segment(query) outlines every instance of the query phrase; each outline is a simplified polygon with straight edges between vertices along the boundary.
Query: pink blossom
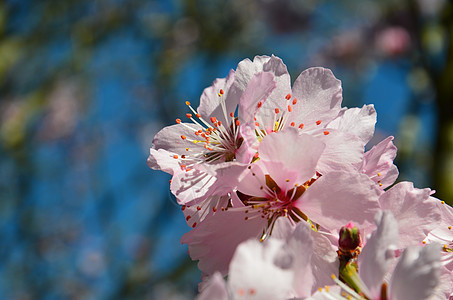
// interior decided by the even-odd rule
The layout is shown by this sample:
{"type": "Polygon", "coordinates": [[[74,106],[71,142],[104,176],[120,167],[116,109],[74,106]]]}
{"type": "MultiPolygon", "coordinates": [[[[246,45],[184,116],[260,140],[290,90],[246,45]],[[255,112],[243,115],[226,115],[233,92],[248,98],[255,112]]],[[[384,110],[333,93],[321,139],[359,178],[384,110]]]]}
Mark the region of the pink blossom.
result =
{"type": "Polygon", "coordinates": [[[319,160],[325,148],[322,138],[304,134],[299,135],[296,129],[289,128],[282,131],[265,136],[259,147],[260,159],[248,167],[241,176],[237,185],[237,191],[231,194],[233,207],[220,211],[201,222],[196,228],[184,235],[181,241],[188,244],[191,258],[200,260],[199,267],[204,274],[212,274],[216,271],[227,274],[229,262],[237,245],[249,238],[266,239],[272,232],[276,220],[282,216],[294,223],[309,221],[328,230],[335,230],[351,220],[362,226],[370,226],[374,215],[379,208],[377,200],[382,192],[368,176],[357,172],[336,171],[321,175],[316,171],[319,160]]]}
{"type": "MultiPolygon", "coordinates": [[[[301,73],[291,89],[289,73],[280,58],[274,57],[258,56],[252,61],[246,59],[239,63],[237,70],[234,88],[244,91],[254,74],[264,71],[272,73],[276,81],[277,85],[259,110],[255,111],[255,120],[253,124],[247,123],[255,134],[250,135],[244,134],[244,142],[251,148],[258,148],[257,144],[265,135],[291,127],[298,129],[299,133],[306,133],[314,136],[325,135],[325,154],[320,159],[317,171],[323,174],[332,170],[343,169],[347,167],[361,170],[372,178],[382,176],[375,180],[383,189],[393,183],[399,173],[393,164],[393,160],[396,154],[396,149],[391,142],[391,138],[369,153],[364,158],[364,147],[373,136],[376,119],[376,112],[373,105],[366,105],[361,108],[341,109],[342,92],[341,83],[328,69],[320,68],[310,68],[301,73]]],[[[253,97],[242,97],[239,106],[240,110],[246,111],[251,107],[259,105],[253,97]]]]}
{"type": "MultiPolygon", "coordinates": [[[[186,102],[191,111],[186,115],[193,123],[185,123],[178,119],[176,125],[165,127],[155,136],[148,160],[148,165],[152,168],[165,171],[173,175],[171,189],[180,204],[192,204],[197,203],[214,190],[223,186],[222,178],[212,176],[206,166],[221,164],[230,164],[238,166],[242,163],[249,163],[255,152],[247,150],[247,144],[242,142],[241,123],[245,121],[242,115],[235,116],[235,111],[241,95],[237,89],[231,89],[236,73],[232,70],[226,79],[217,79],[212,86],[206,89],[202,95],[200,105],[197,110],[193,109],[190,103],[186,102]]],[[[256,102],[265,100],[269,94],[275,87],[275,82],[272,74],[263,72],[254,75],[245,91],[248,97],[255,98],[256,102]]],[[[239,166],[235,169],[240,171],[239,166]]]]}

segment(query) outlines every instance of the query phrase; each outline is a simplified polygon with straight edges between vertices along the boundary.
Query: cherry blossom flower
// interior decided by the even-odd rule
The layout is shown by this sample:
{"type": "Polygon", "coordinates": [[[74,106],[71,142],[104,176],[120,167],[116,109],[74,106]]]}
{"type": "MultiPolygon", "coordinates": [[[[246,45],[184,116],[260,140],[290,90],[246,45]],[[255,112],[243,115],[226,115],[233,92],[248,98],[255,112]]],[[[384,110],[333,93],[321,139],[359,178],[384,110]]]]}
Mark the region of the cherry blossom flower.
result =
{"type": "Polygon", "coordinates": [[[193,260],[200,260],[199,267],[202,272],[208,275],[218,271],[225,275],[228,271],[228,265],[236,246],[246,239],[255,238],[263,240],[271,235],[275,222],[281,217],[286,218],[295,224],[299,222],[310,222],[314,228],[321,227],[327,230],[335,230],[351,220],[364,227],[370,226],[374,215],[379,208],[378,199],[382,192],[369,177],[359,172],[335,171],[321,175],[315,171],[325,148],[322,138],[300,133],[295,129],[290,128],[265,136],[260,144],[259,151],[259,160],[249,166],[242,174],[237,185],[237,191],[231,194],[233,207],[228,207],[207,218],[194,229],[183,236],[180,242],[189,244],[189,252],[193,260]]]}
{"type": "MultiPolygon", "coordinates": [[[[187,100],[186,104],[192,112],[185,115],[193,123],[186,123],[177,118],[176,125],[165,127],[155,136],[148,160],[148,165],[152,168],[165,171],[173,175],[171,189],[180,204],[191,204],[199,202],[212,191],[222,185],[223,180],[210,174],[216,165],[231,164],[237,166],[229,170],[232,172],[241,170],[240,165],[233,162],[249,163],[255,153],[248,151],[241,135],[241,124],[244,120],[242,115],[235,116],[236,108],[242,95],[235,89],[231,89],[236,73],[232,70],[226,79],[217,79],[210,88],[205,89],[200,101],[200,105],[196,111],[187,100]],[[212,169],[206,169],[206,165],[210,165],[212,169]]],[[[245,91],[247,97],[255,98],[255,102],[264,101],[275,86],[275,82],[271,73],[262,72],[254,75],[245,91]]]]}
{"type": "MultiPolygon", "coordinates": [[[[272,73],[276,81],[276,87],[254,116],[254,124],[246,123],[253,128],[256,135],[244,135],[244,142],[252,148],[257,146],[264,136],[272,132],[280,131],[289,127],[297,128],[300,133],[305,133],[316,136],[321,135],[327,135],[325,154],[319,161],[318,171],[323,173],[345,167],[347,162],[352,168],[361,170],[376,181],[382,189],[392,184],[398,175],[398,169],[392,164],[396,154],[396,147],[392,144],[393,137],[389,137],[364,155],[364,147],[373,136],[376,119],[376,112],[373,105],[366,105],[361,108],[341,108],[342,94],[341,82],[334,76],[330,70],[322,68],[310,68],[301,73],[291,89],[290,78],[286,67],[280,59],[274,56],[256,56],[253,61],[246,59],[238,64],[234,88],[241,91],[245,90],[249,81],[256,74],[263,71],[272,73]]],[[[240,102],[239,107],[246,111],[248,107],[258,106],[254,97],[244,97],[240,102]]]]}

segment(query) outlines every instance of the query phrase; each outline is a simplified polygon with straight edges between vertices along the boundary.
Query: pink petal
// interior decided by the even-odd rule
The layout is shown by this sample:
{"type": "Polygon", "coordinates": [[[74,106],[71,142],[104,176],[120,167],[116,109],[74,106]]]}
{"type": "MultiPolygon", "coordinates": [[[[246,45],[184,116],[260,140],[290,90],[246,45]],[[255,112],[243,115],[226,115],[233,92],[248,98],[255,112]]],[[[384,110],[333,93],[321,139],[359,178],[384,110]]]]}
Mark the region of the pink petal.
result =
{"type": "Polygon", "coordinates": [[[260,145],[259,150],[260,157],[265,161],[270,161],[281,162],[286,169],[293,170],[298,172],[298,179],[303,180],[304,181],[299,183],[302,184],[307,180],[314,176],[316,170],[315,168],[325,148],[325,144],[321,140],[306,134],[299,135],[298,131],[293,128],[287,128],[286,130],[270,134],[264,137],[260,145]]]}
{"type": "Polygon", "coordinates": [[[245,125],[250,126],[255,124],[254,118],[259,108],[266,100],[271,93],[276,87],[276,82],[274,81],[274,77],[272,73],[260,72],[253,76],[248,84],[246,89],[240,99],[239,106],[238,114],[240,122],[245,125]]]}
{"type": "Polygon", "coordinates": [[[360,227],[370,225],[375,214],[379,209],[378,199],[381,192],[369,178],[364,174],[349,172],[332,172],[322,176],[313,183],[295,203],[312,221],[329,230],[335,230],[340,228],[351,221],[360,227]]]}
{"type": "Polygon", "coordinates": [[[349,169],[350,170],[357,170],[360,166],[362,164],[364,148],[363,142],[357,137],[349,133],[343,132],[336,130],[329,130],[329,135],[322,135],[318,138],[325,143],[326,147],[319,161],[317,169],[322,175],[332,171],[349,169]]]}
{"type": "Polygon", "coordinates": [[[360,277],[365,285],[369,289],[368,296],[377,297],[380,293],[381,286],[384,281],[384,276],[389,270],[394,258],[394,252],[397,248],[398,240],[398,224],[390,211],[384,211],[376,215],[376,229],[368,240],[359,257],[359,267],[360,277]]]}
{"type": "Polygon", "coordinates": [[[226,211],[219,211],[215,214],[207,218],[188,233],[184,234],[181,239],[181,243],[186,243],[189,247],[189,254],[193,260],[199,260],[198,267],[204,274],[209,275],[217,271],[224,275],[228,274],[228,266],[236,248],[240,243],[251,238],[257,238],[262,232],[267,220],[260,218],[252,218],[245,220],[245,214],[243,210],[236,210],[230,209],[226,211]]]}
{"type": "Polygon", "coordinates": [[[314,124],[319,120],[325,124],[326,124],[333,120],[339,113],[342,99],[342,93],[341,82],[337,79],[335,77],[330,70],[322,68],[310,68],[301,73],[294,83],[292,91],[292,96],[298,99],[298,103],[294,105],[292,115],[297,117],[299,121],[297,124],[302,122],[306,125],[314,124]]]}
{"type": "Polygon", "coordinates": [[[400,234],[400,239],[399,248],[405,248],[411,245],[415,245],[422,242],[430,231],[437,227],[441,219],[440,212],[436,206],[437,200],[430,197],[431,190],[427,188],[425,189],[416,189],[411,182],[402,182],[397,184],[383,194],[378,198],[382,209],[389,210],[392,212],[397,221],[400,234]]]}
{"type": "Polygon", "coordinates": [[[233,83],[235,79],[235,73],[232,69],[229,74],[226,78],[216,79],[211,87],[206,88],[203,93],[200,99],[200,104],[197,110],[202,117],[209,122],[211,117],[215,117],[223,123],[225,124],[229,124],[232,122],[228,115],[232,112],[235,112],[238,104],[238,97],[235,91],[230,91],[230,88],[233,83]],[[224,93],[221,97],[225,99],[226,111],[228,120],[225,119],[225,115],[222,108],[219,93],[222,89],[224,93]]]}
{"type": "Polygon", "coordinates": [[[393,143],[393,137],[389,136],[378,144],[374,146],[368,151],[365,154],[362,168],[365,174],[366,174],[375,181],[381,183],[383,188],[390,186],[395,181],[398,174],[397,168],[393,165],[393,161],[396,157],[397,149],[393,143]]]}
{"type": "Polygon", "coordinates": [[[352,134],[358,137],[362,140],[364,146],[371,139],[374,133],[375,126],[376,120],[376,112],[373,105],[365,105],[361,108],[352,108],[342,111],[338,117],[331,122],[329,124],[327,127],[337,129],[343,132],[347,132],[352,134]]]}
{"type": "Polygon", "coordinates": [[[179,204],[187,204],[198,203],[200,199],[204,197],[212,191],[213,185],[216,181],[215,177],[208,174],[195,169],[188,172],[179,170],[175,171],[171,182],[170,187],[171,192],[175,195],[179,204]]]}
{"type": "Polygon", "coordinates": [[[162,149],[179,154],[186,154],[186,148],[188,147],[192,149],[198,149],[201,151],[205,151],[203,143],[194,144],[186,139],[182,139],[181,136],[183,135],[188,138],[199,139],[194,133],[203,127],[194,124],[188,123],[182,124],[182,123],[165,127],[160,131],[156,134],[153,140],[153,149],[162,149]]]}
{"type": "Polygon", "coordinates": [[[266,128],[270,128],[274,126],[273,121],[274,114],[268,114],[276,108],[281,110],[286,109],[288,102],[285,97],[289,94],[291,96],[291,83],[290,76],[285,65],[280,58],[274,56],[270,57],[264,56],[256,56],[252,63],[249,59],[244,60],[238,64],[236,76],[236,80],[234,84],[235,88],[241,91],[245,91],[246,88],[253,76],[261,72],[267,72],[273,74],[276,83],[276,87],[269,96],[257,113],[260,120],[266,128]]]}
{"type": "Polygon", "coordinates": [[[252,127],[245,125],[241,125],[239,128],[239,133],[243,140],[241,145],[236,151],[235,155],[238,162],[245,163],[249,163],[252,161],[253,157],[258,151],[259,142],[256,136],[254,123],[252,127]]]}
{"type": "Polygon", "coordinates": [[[150,168],[157,170],[161,170],[168,173],[173,175],[175,170],[180,170],[181,168],[178,160],[174,158],[175,153],[162,149],[158,149],[150,148],[150,155],[147,160],[147,163],[150,168]]]}
{"type": "Polygon", "coordinates": [[[282,99],[289,93],[291,93],[291,83],[290,76],[285,65],[280,58],[273,56],[270,57],[266,56],[256,56],[253,61],[253,62],[248,59],[241,61],[238,65],[236,79],[234,87],[244,92],[249,82],[254,75],[261,72],[268,72],[273,74],[277,83],[277,87],[272,94],[272,99],[282,99]]]}

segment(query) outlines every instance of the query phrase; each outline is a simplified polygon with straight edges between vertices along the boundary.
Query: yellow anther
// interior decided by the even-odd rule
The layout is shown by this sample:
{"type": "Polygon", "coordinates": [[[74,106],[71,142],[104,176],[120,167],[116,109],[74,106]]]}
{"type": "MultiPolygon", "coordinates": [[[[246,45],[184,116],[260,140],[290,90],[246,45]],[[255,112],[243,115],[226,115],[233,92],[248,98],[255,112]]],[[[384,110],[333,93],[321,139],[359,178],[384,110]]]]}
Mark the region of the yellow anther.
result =
{"type": "Polygon", "coordinates": [[[381,173],[377,173],[378,176],[381,176],[381,173]]]}
{"type": "Polygon", "coordinates": [[[334,281],[336,279],[336,275],[335,274],[331,274],[331,277],[334,281]]]}
{"type": "Polygon", "coordinates": [[[190,102],[188,101],[185,102],[187,106],[190,106],[190,102]]]}
{"type": "Polygon", "coordinates": [[[441,201],[441,204],[445,204],[445,201],[441,201]]]}

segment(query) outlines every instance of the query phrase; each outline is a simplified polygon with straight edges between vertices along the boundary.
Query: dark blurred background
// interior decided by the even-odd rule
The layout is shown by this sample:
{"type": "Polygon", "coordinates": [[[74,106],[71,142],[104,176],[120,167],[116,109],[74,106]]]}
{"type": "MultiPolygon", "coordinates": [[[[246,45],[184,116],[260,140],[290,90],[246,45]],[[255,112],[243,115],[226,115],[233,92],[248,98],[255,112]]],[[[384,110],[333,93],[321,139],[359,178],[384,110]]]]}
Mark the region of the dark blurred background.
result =
{"type": "Polygon", "coordinates": [[[169,192],[169,175],[148,169],[146,162],[154,133],[186,113],[185,101],[189,100],[196,106],[203,90],[217,77],[223,77],[244,58],[260,54],[277,55],[284,60],[294,80],[301,71],[310,66],[329,67],[343,83],[344,97],[343,105],[350,107],[373,103],[378,113],[377,132],[372,144],[389,135],[394,135],[399,150],[397,161],[401,180],[412,180],[417,188],[430,187],[437,189],[436,196],[452,203],[453,197],[453,3],[443,0],[392,1],[252,0],[176,0],[172,1],[70,0],[9,0],[0,3],[0,299],[192,299],[196,290],[200,275],[179,241],[182,234],[189,230],[179,209],[169,192]]]}

